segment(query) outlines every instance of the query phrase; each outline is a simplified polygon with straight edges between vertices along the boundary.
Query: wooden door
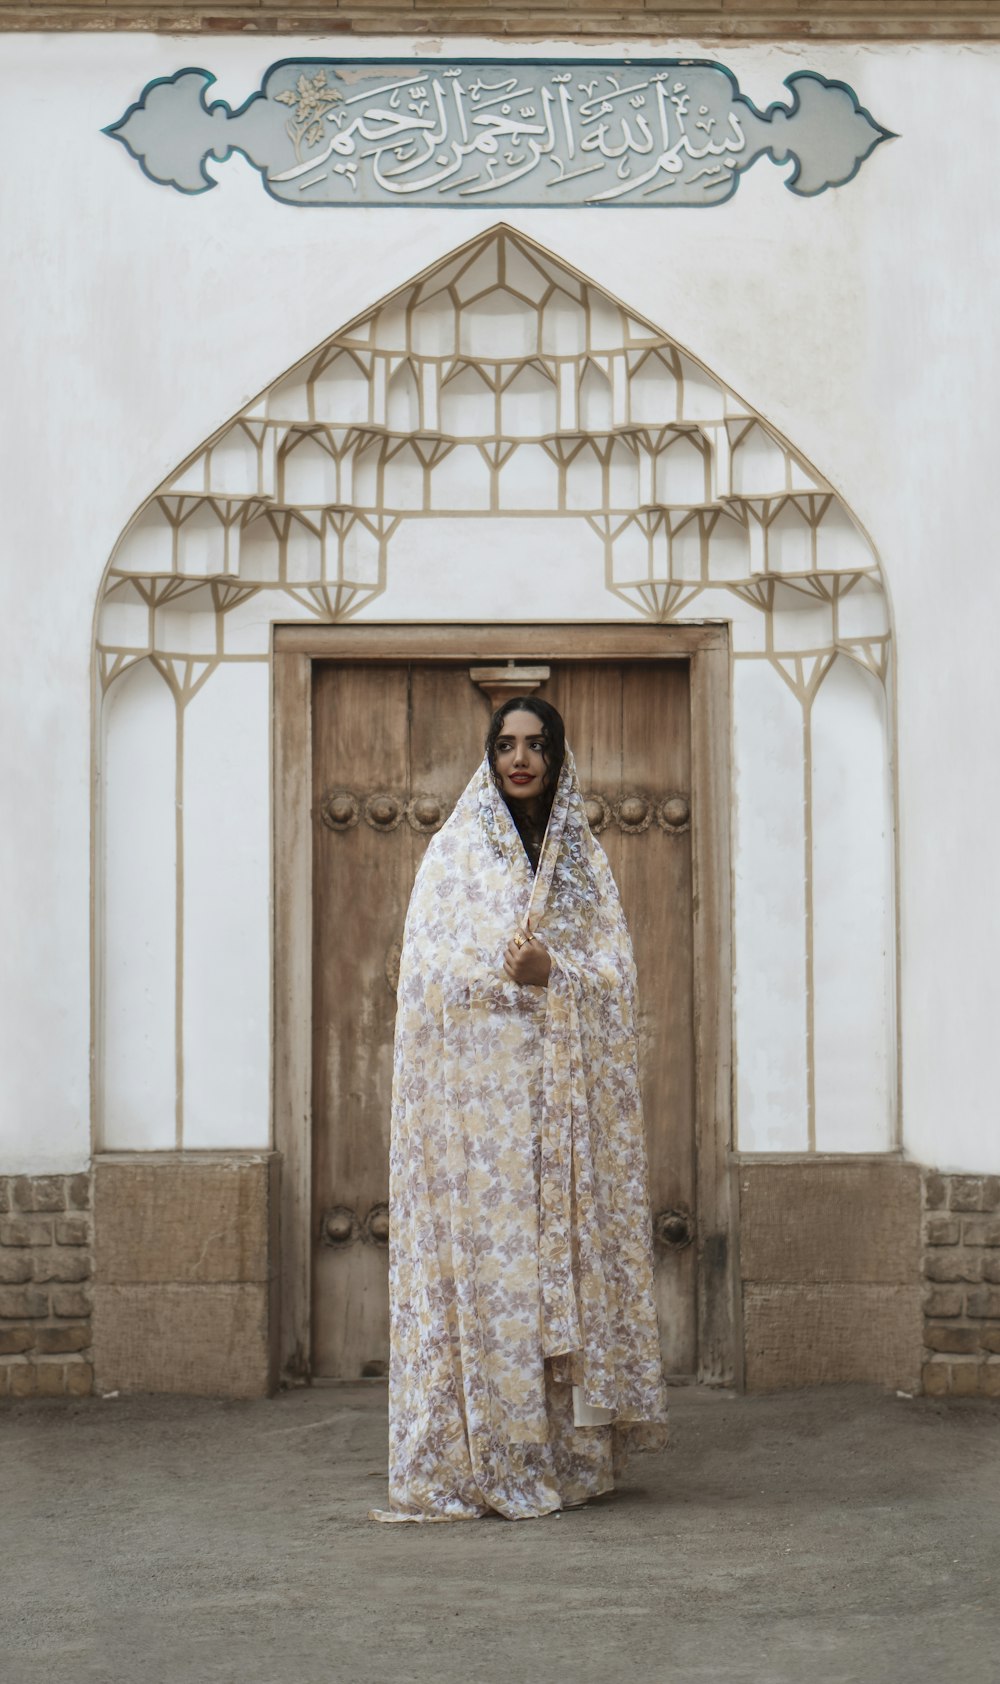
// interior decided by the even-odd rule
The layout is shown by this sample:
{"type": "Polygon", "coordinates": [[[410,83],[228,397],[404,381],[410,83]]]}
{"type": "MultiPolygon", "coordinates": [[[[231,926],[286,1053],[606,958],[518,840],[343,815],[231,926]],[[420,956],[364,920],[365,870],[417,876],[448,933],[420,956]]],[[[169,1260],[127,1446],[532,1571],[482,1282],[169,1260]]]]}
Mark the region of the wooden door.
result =
{"type": "MultiPolygon", "coordinates": [[[[468,673],[477,656],[473,646],[464,661],[313,663],[314,934],[312,1371],[317,1375],[347,1379],[386,1373],[388,1356],[387,1236],[388,1153],[395,970],[410,887],[428,837],[443,821],[480,760],[490,708],[468,673]]],[[[688,661],[635,661],[550,660],[550,677],[537,692],[561,710],[589,802],[588,812],[619,884],[639,966],[640,1048],[657,1259],[657,1293],[666,1373],[678,1377],[696,1373],[695,1112],[692,993],[691,750],[688,661]]]]}

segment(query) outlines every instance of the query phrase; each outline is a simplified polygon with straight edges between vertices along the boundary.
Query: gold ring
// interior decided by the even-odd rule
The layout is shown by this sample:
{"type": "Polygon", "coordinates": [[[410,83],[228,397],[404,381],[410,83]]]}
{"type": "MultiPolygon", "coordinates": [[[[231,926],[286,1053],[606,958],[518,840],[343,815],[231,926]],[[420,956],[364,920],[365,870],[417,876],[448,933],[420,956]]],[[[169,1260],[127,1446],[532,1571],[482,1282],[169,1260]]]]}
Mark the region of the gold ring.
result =
{"type": "Polygon", "coordinates": [[[519,936],[515,936],[514,941],[515,946],[520,950],[525,944],[524,938],[519,936]]]}

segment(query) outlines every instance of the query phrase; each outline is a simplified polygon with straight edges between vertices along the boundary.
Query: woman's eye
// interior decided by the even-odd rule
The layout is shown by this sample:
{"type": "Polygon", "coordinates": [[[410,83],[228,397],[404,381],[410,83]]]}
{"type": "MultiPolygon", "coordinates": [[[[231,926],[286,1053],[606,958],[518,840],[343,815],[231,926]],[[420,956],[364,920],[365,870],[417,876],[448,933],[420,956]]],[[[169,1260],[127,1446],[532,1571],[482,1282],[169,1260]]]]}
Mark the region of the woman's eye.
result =
{"type": "MultiPolygon", "coordinates": [[[[496,753],[503,754],[512,752],[516,746],[513,740],[500,738],[496,744],[496,753]]],[[[544,738],[528,742],[527,746],[531,751],[544,755],[545,749],[544,738]]]]}

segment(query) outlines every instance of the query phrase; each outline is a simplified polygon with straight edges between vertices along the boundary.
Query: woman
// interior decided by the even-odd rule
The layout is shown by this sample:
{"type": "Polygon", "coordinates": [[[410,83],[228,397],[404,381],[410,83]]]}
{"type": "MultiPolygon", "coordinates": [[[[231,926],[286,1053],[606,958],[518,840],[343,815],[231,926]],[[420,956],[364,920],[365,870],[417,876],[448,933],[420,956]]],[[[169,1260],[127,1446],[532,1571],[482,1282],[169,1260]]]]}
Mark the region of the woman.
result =
{"type": "Polygon", "coordinates": [[[555,1512],[612,1489],[616,1450],[664,1442],[666,1411],[653,1295],[646,1166],[634,1023],[634,963],[618,895],[605,855],[591,834],[561,717],[543,700],[511,698],[492,716],[484,761],[420,863],[407,915],[398,987],[390,1174],[391,1213],[390,1511],[372,1511],[375,1519],[429,1521],[499,1515],[523,1519],[555,1512]]]}

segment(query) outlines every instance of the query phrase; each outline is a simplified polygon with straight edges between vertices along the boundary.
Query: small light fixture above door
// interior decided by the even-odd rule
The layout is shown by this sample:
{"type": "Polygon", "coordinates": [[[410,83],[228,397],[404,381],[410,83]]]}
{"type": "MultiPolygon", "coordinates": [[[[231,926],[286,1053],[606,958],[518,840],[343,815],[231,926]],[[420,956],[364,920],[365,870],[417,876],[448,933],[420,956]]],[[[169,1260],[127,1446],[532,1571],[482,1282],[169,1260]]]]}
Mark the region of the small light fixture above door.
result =
{"type": "Polygon", "coordinates": [[[550,667],[542,665],[519,666],[512,660],[503,665],[475,667],[470,668],[470,680],[480,688],[488,702],[491,713],[511,697],[534,694],[550,677],[550,667]]]}

